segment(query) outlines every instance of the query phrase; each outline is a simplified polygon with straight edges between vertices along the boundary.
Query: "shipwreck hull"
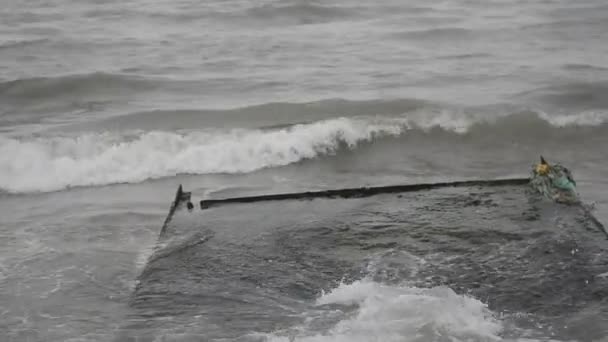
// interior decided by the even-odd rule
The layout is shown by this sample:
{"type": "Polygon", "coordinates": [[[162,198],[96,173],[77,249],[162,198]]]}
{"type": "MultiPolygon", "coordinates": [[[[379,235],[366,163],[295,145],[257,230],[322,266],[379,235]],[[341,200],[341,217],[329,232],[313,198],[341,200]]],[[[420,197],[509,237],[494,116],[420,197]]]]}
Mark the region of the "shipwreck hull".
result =
{"type": "MultiPolygon", "coordinates": [[[[430,186],[410,191],[393,187],[375,188],[349,189],[345,191],[263,196],[201,202],[202,210],[197,206],[189,207],[191,194],[179,190],[160,235],[157,248],[142,272],[130,304],[132,315],[124,331],[124,338],[137,338],[141,341],[153,340],[157,333],[170,331],[198,338],[242,338],[254,332],[265,333],[289,330],[303,322],[302,312],[325,309],[316,305],[315,298],[345,282],[367,279],[384,284],[404,284],[421,288],[446,287],[458,293],[482,300],[505,323],[504,337],[521,336],[521,331],[532,328],[540,334],[586,340],[602,337],[608,333],[608,257],[605,251],[605,235],[582,207],[549,203],[531,195],[524,180],[509,180],[495,183],[471,182],[446,186],[430,186]]],[[[340,317],[318,323],[320,330],[330,328],[340,317]]]]}

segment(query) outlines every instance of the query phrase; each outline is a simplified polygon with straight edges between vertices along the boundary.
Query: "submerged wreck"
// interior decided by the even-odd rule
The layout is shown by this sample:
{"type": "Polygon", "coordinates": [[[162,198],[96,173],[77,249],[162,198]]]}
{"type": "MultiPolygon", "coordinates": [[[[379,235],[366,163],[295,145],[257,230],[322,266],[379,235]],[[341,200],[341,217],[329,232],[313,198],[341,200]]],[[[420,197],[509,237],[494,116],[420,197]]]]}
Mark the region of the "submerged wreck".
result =
{"type": "MultiPolygon", "coordinates": [[[[249,196],[218,199],[204,199],[199,202],[201,211],[212,207],[231,204],[240,204],[271,201],[302,200],[309,200],[321,198],[334,199],[363,198],[383,194],[390,194],[421,191],[445,188],[498,187],[503,186],[528,186],[532,193],[541,196],[545,199],[559,203],[570,205],[578,205],[588,214],[597,226],[608,236],[608,230],[591,213],[589,207],[584,205],[576,190],[576,184],[570,170],[560,164],[550,165],[541,155],[539,164],[533,166],[530,178],[514,178],[483,180],[471,180],[447,182],[425,183],[371,187],[349,188],[330,190],[249,196]]],[[[170,208],[169,213],[161,230],[162,236],[176,209],[183,205],[190,211],[195,207],[191,200],[191,193],[184,191],[180,184],[170,208]]]]}
{"type": "MultiPolygon", "coordinates": [[[[329,291],[342,283],[364,278],[387,284],[406,284],[422,288],[445,286],[457,293],[483,299],[493,312],[504,314],[511,323],[520,327],[546,327],[547,333],[575,339],[581,339],[580,331],[585,331],[585,341],[601,337],[608,312],[608,256],[604,253],[606,230],[577,196],[572,175],[560,166],[554,169],[544,159],[533,168],[530,178],[482,180],[360,188],[202,200],[196,206],[192,201],[192,194],[179,187],[161,230],[157,246],[140,276],[131,300],[132,318],[128,323],[139,338],[154,337],[157,332],[174,329],[183,334],[206,338],[236,338],[252,332],[283,334],[297,337],[303,332],[289,330],[302,322],[302,311],[327,309],[314,304],[321,291],[329,291]],[[599,308],[604,314],[589,309],[590,303],[599,308]],[[222,327],[230,321],[230,334],[222,327]],[[565,184],[563,176],[570,184],[561,188],[555,184],[565,184]]],[[[438,327],[432,334],[444,334],[438,327]]],[[[344,307],[344,315],[354,308],[344,307]]]]}

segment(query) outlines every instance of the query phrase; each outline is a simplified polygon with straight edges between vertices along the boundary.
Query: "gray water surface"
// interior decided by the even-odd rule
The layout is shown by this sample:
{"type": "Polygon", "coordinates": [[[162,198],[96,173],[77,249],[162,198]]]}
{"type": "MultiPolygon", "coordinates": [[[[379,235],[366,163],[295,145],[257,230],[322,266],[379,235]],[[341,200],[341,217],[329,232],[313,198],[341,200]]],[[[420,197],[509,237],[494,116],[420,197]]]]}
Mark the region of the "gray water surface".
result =
{"type": "Polygon", "coordinates": [[[208,340],[419,341],[519,339],[599,341],[606,338],[605,241],[577,211],[559,206],[530,204],[520,189],[428,193],[402,201],[393,197],[243,206],[187,215],[190,223],[174,233],[176,246],[190,246],[163,259],[149,258],[173,250],[157,238],[178,183],[200,199],[269,193],[453,180],[525,176],[541,154],[572,169],[583,200],[595,206],[594,216],[608,223],[607,166],[608,6],[604,1],[378,1],[373,3],[354,0],[318,1],[117,1],[8,1],[0,8],[0,341],[204,341],[208,340]]]}

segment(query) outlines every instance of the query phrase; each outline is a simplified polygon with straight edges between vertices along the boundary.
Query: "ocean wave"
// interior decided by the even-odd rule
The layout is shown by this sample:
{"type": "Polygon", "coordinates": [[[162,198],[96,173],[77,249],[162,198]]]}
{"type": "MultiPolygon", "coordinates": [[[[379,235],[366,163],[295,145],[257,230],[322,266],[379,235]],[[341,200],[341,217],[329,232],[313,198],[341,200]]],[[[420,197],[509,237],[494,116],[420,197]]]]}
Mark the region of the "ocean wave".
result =
{"type": "Polygon", "coordinates": [[[402,126],[388,122],[373,123],[362,120],[335,119],[271,131],[249,130],[233,130],[226,132],[200,132],[180,133],[159,131],[125,134],[87,134],[74,137],[57,137],[26,139],[27,140],[0,138],[0,188],[10,192],[52,191],[74,186],[101,185],[116,183],[135,182],[181,174],[232,173],[245,173],[268,167],[281,166],[335,152],[342,145],[353,147],[363,141],[369,141],[378,136],[389,135],[398,135],[404,130],[402,126]]]}
{"type": "Polygon", "coordinates": [[[459,39],[470,38],[474,33],[474,31],[468,29],[456,27],[443,27],[439,28],[435,28],[420,30],[408,31],[395,34],[396,37],[401,38],[409,38],[417,40],[448,39],[459,39]]]}
{"type": "Polygon", "coordinates": [[[416,116],[388,117],[383,116],[369,117],[336,118],[272,129],[245,129],[188,131],[182,132],[154,131],[137,131],[98,133],[86,133],[75,136],[60,136],[25,138],[0,138],[0,189],[13,193],[51,191],[77,186],[88,186],[138,182],[181,174],[246,173],[266,168],[282,166],[320,157],[334,155],[345,149],[352,150],[365,143],[387,138],[396,138],[414,133],[428,135],[433,139],[440,139],[442,135],[449,134],[457,136],[468,134],[473,136],[488,135],[497,139],[505,135],[509,139],[526,133],[533,138],[539,130],[554,130],[575,128],[575,133],[587,140],[589,132],[579,132],[578,127],[588,127],[602,130],[608,119],[608,112],[588,112],[573,116],[551,116],[541,113],[537,114],[521,113],[493,119],[465,116],[449,112],[440,112],[416,116]]]}
{"type": "Polygon", "coordinates": [[[349,17],[356,13],[351,9],[324,5],[320,3],[296,1],[288,4],[281,3],[273,4],[265,4],[248,10],[248,16],[264,19],[287,20],[294,21],[298,24],[304,24],[321,23],[349,17]]]}
{"type": "Polygon", "coordinates": [[[72,96],[82,96],[88,94],[95,94],[100,92],[120,94],[125,91],[131,91],[139,89],[150,89],[154,87],[153,83],[138,77],[124,75],[101,73],[91,73],[89,74],[69,75],[65,76],[29,78],[0,82],[0,97],[9,100],[17,100],[32,101],[32,99],[44,99],[48,98],[52,99],[65,94],[72,96]]]}
{"type": "Polygon", "coordinates": [[[604,81],[596,82],[575,82],[544,87],[521,93],[515,97],[530,100],[533,102],[565,109],[582,108],[604,109],[608,108],[608,99],[605,95],[608,91],[608,82],[604,81]]]}
{"type": "Polygon", "coordinates": [[[341,314],[345,317],[328,330],[321,333],[304,326],[298,328],[285,334],[278,332],[260,337],[268,341],[368,341],[372,340],[391,341],[494,341],[502,340],[499,334],[503,331],[503,324],[481,301],[465,295],[458,295],[448,287],[420,288],[406,286],[386,285],[368,280],[361,280],[348,284],[342,284],[328,293],[322,295],[317,301],[318,306],[330,305],[337,309],[330,311],[335,315],[339,315],[342,311],[339,307],[357,305],[356,312],[349,315],[341,314]]]}
{"type": "Polygon", "coordinates": [[[20,48],[33,45],[41,44],[45,43],[49,41],[49,39],[41,38],[39,39],[32,39],[16,40],[12,40],[1,42],[0,43],[0,50],[7,49],[16,48],[20,48]]]}
{"type": "Polygon", "coordinates": [[[320,101],[301,103],[275,102],[230,109],[182,109],[143,111],[99,120],[93,124],[96,129],[128,129],[165,130],[167,126],[173,129],[207,127],[224,127],[228,124],[238,127],[261,128],[280,128],[293,125],[295,123],[313,122],[338,117],[351,117],[373,115],[396,116],[427,108],[437,107],[429,102],[415,99],[371,100],[352,101],[340,99],[326,99],[320,101]]]}
{"type": "Polygon", "coordinates": [[[575,64],[568,63],[570,64],[565,64],[563,65],[563,69],[567,70],[580,71],[594,71],[603,72],[608,71],[608,67],[598,66],[597,65],[585,64],[584,63],[580,64],[574,63],[575,64]]]}

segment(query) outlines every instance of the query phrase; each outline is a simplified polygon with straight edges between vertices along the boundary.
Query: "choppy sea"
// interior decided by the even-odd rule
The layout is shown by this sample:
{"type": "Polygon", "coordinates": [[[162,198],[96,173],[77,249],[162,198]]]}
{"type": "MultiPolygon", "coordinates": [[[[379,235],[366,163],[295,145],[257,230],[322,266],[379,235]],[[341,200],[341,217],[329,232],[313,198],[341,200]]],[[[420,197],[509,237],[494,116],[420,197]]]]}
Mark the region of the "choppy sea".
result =
{"type": "Polygon", "coordinates": [[[569,207],[537,202],[519,187],[456,189],[362,199],[273,202],[179,212],[166,242],[158,234],[179,183],[197,199],[362,186],[527,176],[540,154],[573,170],[581,196],[599,221],[608,223],[608,2],[596,0],[579,1],[455,0],[432,1],[293,0],[281,1],[103,0],[10,0],[0,6],[0,341],[496,341],[505,340],[606,341],[608,330],[608,241],[581,212],[569,207]]]}

